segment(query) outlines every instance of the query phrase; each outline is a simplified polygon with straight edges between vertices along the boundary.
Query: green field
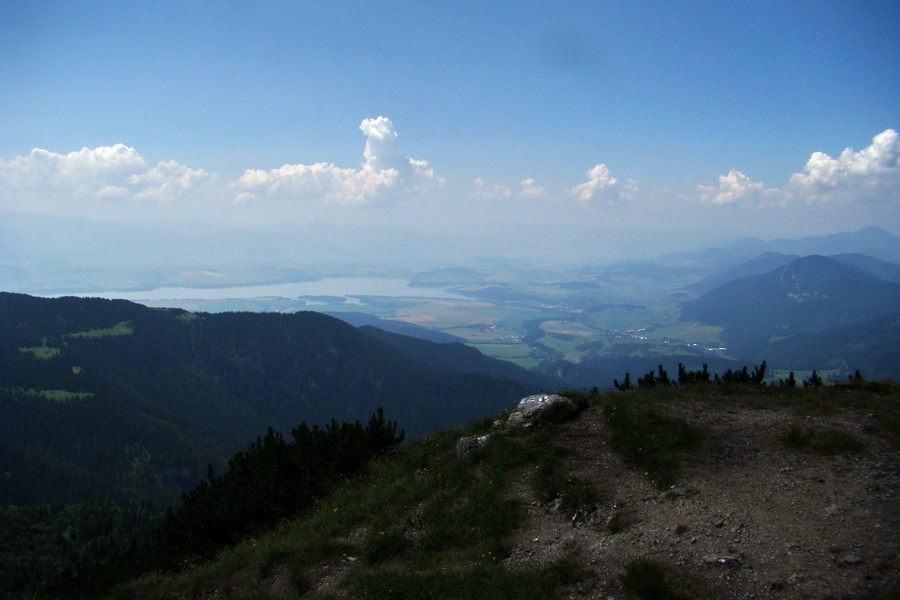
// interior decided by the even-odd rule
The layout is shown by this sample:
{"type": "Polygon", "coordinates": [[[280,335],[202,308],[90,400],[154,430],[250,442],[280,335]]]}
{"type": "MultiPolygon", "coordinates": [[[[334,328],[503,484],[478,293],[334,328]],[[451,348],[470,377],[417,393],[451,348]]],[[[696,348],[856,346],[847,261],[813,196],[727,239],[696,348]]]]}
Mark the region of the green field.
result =
{"type": "Polygon", "coordinates": [[[33,354],[35,358],[43,360],[48,360],[54,357],[60,353],[60,349],[43,345],[45,346],[31,347],[27,347],[18,348],[19,352],[24,353],[29,353],[33,354]]]}
{"type": "Polygon", "coordinates": [[[93,396],[92,393],[77,392],[55,389],[31,389],[27,390],[20,390],[27,394],[40,396],[48,400],[56,402],[66,402],[74,400],[85,399],[93,396]]]}
{"type": "MultiPolygon", "coordinates": [[[[503,266],[494,271],[485,270],[480,281],[453,288],[455,292],[470,295],[471,299],[359,296],[348,301],[339,296],[308,298],[252,298],[228,300],[193,301],[180,307],[196,311],[242,310],[291,312],[299,310],[313,310],[321,312],[360,312],[383,318],[405,322],[459,337],[489,356],[532,368],[547,360],[564,359],[576,363],[587,357],[598,358],[609,352],[637,356],[657,354],[703,353],[720,346],[720,328],[681,320],[677,298],[682,285],[691,281],[659,280],[630,268],[582,269],[577,272],[529,269],[517,270],[503,266]]],[[[116,327],[77,334],[84,337],[128,334],[128,323],[120,323],[116,327]]]]}
{"type": "Polygon", "coordinates": [[[83,338],[91,339],[96,338],[127,335],[133,335],[133,329],[130,322],[124,321],[108,328],[101,328],[75,333],[67,334],[63,337],[76,339],[83,338]]]}

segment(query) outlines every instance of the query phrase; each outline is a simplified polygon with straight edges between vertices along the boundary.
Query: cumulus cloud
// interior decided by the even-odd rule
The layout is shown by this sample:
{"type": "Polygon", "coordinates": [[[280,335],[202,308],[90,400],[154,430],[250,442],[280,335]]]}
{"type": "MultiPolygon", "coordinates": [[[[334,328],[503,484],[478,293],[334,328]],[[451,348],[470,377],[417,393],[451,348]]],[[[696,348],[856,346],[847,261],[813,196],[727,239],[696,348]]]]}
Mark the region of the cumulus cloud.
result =
{"type": "Polygon", "coordinates": [[[601,163],[586,172],[587,181],[572,188],[571,193],[575,194],[581,203],[587,205],[597,202],[601,202],[609,204],[616,204],[630,199],[637,192],[637,184],[635,180],[630,179],[623,184],[613,176],[610,170],[606,165],[601,163]]]}
{"type": "Polygon", "coordinates": [[[209,186],[215,177],[201,169],[192,169],[173,161],[164,161],[151,168],[135,149],[121,144],[60,154],[42,149],[34,149],[26,156],[19,156],[10,161],[0,160],[0,185],[8,202],[19,203],[7,208],[45,208],[49,205],[59,207],[79,202],[82,207],[85,201],[99,203],[99,207],[134,202],[170,204],[199,189],[209,186]]]}
{"type": "Polygon", "coordinates": [[[367,136],[363,154],[364,160],[361,169],[341,168],[331,163],[319,163],[311,165],[289,164],[270,170],[248,170],[233,184],[241,191],[237,198],[240,203],[266,196],[274,196],[309,201],[320,201],[339,204],[363,204],[389,191],[422,193],[435,188],[443,183],[443,179],[436,176],[427,161],[408,158],[401,154],[396,142],[397,134],[389,118],[381,116],[376,118],[363,120],[358,128],[367,136]]]}
{"type": "Polygon", "coordinates": [[[836,159],[823,152],[814,152],[801,172],[793,174],[784,188],[766,188],[762,182],[756,182],[740,171],[732,170],[726,175],[720,175],[718,187],[702,185],[697,187],[697,196],[702,203],[721,206],[763,206],[778,205],[785,206],[792,201],[803,201],[809,203],[838,201],[847,203],[873,199],[895,200],[900,191],[900,137],[895,130],[888,129],[874,137],[871,145],[859,151],[847,147],[836,159]]]}
{"type": "Polygon", "coordinates": [[[777,190],[765,188],[763,183],[755,182],[742,172],[732,169],[727,175],[719,175],[719,187],[699,185],[697,189],[698,195],[701,202],[721,206],[758,206],[773,198],[778,194],[777,190]]]}
{"type": "Polygon", "coordinates": [[[900,137],[895,130],[887,129],[873,138],[871,145],[859,151],[847,147],[836,159],[823,152],[814,152],[800,173],[795,173],[790,179],[788,188],[792,193],[810,202],[852,199],[856,197],[871,197],[883,193],[900,193],[900,137]]]}

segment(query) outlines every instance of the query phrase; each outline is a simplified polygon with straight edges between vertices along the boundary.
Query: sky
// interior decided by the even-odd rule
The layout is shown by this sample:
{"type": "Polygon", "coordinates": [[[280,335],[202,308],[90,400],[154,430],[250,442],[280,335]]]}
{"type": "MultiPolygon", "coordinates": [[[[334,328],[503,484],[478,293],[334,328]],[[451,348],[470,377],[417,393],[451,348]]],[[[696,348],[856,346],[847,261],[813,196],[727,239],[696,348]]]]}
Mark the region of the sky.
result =
{"type": "Polygon", "coordinates": [[[549,231],[564,232],[567,225],[718,231],[769,238],[830,233],[877,225],[900,236],[900,3],[894,1],[675,1],[505,2],[289,1],[82,2],[0,2],[0,209],[108,220],[218,220],[247,225],[293,222],[368,223],[438,231],[520,224],[545,224],[549,231]]]}

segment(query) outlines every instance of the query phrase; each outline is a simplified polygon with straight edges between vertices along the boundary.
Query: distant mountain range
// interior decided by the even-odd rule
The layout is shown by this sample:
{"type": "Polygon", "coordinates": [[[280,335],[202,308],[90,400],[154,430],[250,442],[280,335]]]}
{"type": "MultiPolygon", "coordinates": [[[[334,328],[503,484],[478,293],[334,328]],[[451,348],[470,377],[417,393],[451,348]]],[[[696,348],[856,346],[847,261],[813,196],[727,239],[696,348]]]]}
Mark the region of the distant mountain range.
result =
{"type": "Polygon", "coordinates": [[[98,498],[169,497],[196,483],[208,463],[219,464],[270,426],[286,431],[304,421],[310,424],[367,419],[379,406],[412,437],[511,407],[522,396],[559,386],[556,380],[483,355],[458,343],[441,344],[397,335],[367,326],[359,328],[319,313],[191,313],[176,309],[154,309],[124,301],[76,298],[43,299],[20,294],[0,293],[0,459],[0,503],[66,502],[98,498]]]}
{"type": "Polygon", "coordinates": [[[892,263],[900,263],[900,238],[876,226],[869,226],[854,232],[845,232],[819,236],[812,236],[795,239],[778,239],[770,241],[764,241],[757,238],[744,238],[728,246],[687,252],[678,252],[665,255],[653,262],[665,266],[673,266],[705,268],[719,273],[768,253],[796,256],[859,254],[892,263]]]}
{"type": "Polygon", "coordinates": [[[775,263],[787,262],[765,273],[733,279],[682,306],[682,318],[723,326],[726,344],[733,355],[755,359],[776,358],[786,364],[808,364],[812,368],[857,360],[860,364],[847,364],[851,368],[859,368],[876,377],[898,377],[899,364],[890,357],[897,357],[896,338],[890,338],[890,332],[896,331],[896,316],[900,311],[900,285],[897,281],[898,266],[864,256],[855,255],[827,257],[816,255],[797,258],[768,254],[732,269],[719,277],[727,280],[735,274],[750,273],[775,263]],[[856,347],[860,352],[847,352],[856,347]]]}
{"type": "MultiPolygon", "coordinates": [[[[773,252],[766,252],[749,261],[730,268],[723,272],[688,286],[687,289],[701,293],[709,291],[735,280],[756,275],[761,275],[788,264],[802,257],[801,256],[784,254],[773,252]]],[[[828,257],[843,264],[857,267],[870,274],[880,279],[895,283],[900,283],[900,265],[884,261],[860,254],[839,254],[828,257]]]]}

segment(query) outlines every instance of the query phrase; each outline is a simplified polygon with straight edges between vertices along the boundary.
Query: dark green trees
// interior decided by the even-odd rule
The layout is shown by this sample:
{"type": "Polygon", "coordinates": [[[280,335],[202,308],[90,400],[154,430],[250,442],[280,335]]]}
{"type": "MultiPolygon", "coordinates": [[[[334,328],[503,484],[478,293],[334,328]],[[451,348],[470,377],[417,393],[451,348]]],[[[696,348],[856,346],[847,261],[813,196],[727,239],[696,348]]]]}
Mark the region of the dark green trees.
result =
{"type": "Polygon", "coordinates": [[[302,424],[291,431],[291,441],[272,429],[230,460],[228,469],[223,475],[215,475],[210,467],[208,478],[192,491],[184,495],[182,503],[169,510],[159,533],[161,548],[171,557],[196,555],[207,556],[217,548],[234,543],[249,534],[271,526],[307,507],[340,477],[358,470],[372,457],[401,442],[405,434],[398,433],[395,422],[386,422],[380,408],[371,418],[368,425],[332,422],[324,428],[302,424]]]}

